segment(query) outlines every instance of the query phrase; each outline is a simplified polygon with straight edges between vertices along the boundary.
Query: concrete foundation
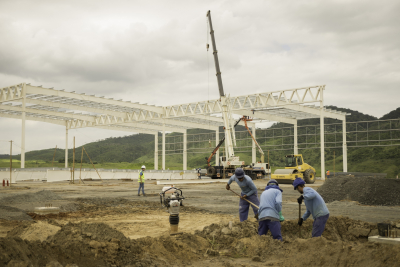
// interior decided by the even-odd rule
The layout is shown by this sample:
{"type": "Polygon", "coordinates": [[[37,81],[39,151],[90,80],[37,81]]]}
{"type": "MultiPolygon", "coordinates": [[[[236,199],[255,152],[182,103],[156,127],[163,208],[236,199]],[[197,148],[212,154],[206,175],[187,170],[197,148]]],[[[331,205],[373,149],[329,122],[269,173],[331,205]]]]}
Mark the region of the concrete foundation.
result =
{"type": "Polygon", "coordinates": [[[388,244],[400,244],[400,237],[396,238],[387,237],[375,236],[370,236],[369,238],[368,236],[368,241],[371,242],[376,242],[388,244]]]}

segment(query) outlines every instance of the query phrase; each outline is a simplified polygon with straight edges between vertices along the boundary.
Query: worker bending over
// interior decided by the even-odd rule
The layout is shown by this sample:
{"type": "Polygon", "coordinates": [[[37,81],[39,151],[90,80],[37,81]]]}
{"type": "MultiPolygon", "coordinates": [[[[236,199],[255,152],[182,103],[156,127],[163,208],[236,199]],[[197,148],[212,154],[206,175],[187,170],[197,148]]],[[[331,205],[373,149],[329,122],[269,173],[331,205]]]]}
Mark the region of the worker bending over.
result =
{"type": "Polygon", "coordinates": [[[274,239],[278,239],[282,241],[281,228],[280,222],[284,220],[281,212],[282,208],[282,192],[277,181],[273,179],[268,182],[264,192],[260,196],[259,216],[259,220],[258,235],[266,235],[269,229],[274,239]]]}
{"type": "MultiPolygon", "coordinates": [[[[258,206],[259,206],[259,201],[257,193],[257,189],[253,182],[251,178],[245,174],[242,168],[237,168],[234,175],[230,178],[226,186],[226,190],[230,190],[230,185],[234,180],[238,184],[241,189],[241,198],[239,204],[239,217],[241,222],[247,220],[249,211],[249,203],[244,200],[245,199],[249,200],[249,201],[258,206]]],[[[258,211],[256,207],[252,206],[253,211],[256,218],[258,214],[258,211]]]]}
{"type": "Polygon", "coordinates": [[[303,198],[307,209],[302,218],[299,218],[298,224],[301,226],[304,220],[305,220],[312,214],[314,220],[313,224],[312,237],[317,237],[321,236],[325,229],[326,223],[329,217],[329,211],[323,199],[318,192],[313,189],[309,187],[305,187],[305,183],[303,179],[299,178],[296,178],[293,183],[294,189],[295,190],[297,189],[302,195],[297,199],[299,204],[302,204],[303,198]]]}

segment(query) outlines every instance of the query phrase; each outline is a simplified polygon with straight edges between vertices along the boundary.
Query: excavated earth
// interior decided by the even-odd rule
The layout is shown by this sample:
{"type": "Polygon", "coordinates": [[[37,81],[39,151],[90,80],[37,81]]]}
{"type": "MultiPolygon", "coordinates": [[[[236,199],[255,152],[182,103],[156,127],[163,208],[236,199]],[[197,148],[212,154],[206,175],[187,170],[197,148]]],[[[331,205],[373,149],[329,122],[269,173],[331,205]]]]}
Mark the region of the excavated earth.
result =
{"type": "MultiPolygon", "coordinates": [[[[282,224],[283,242],[273,240],[270,235],[258,236],[257,231],[258,222],[250,215],[247,221],[240,223],[237,216],[238,200],[223,189],[223,185],[185,185],[186,199],[180,213],[179,235],[169,235],[168,213],[160,206],[159,197],[155,194],[163,187],[147,183],[146,188],[149,196],[145,198],[135,196],[136,184],[94,184],[88,185],[49,184],[30,185],[29,189],[16,188],[0,191],[0,215],[6,210],[8,215],[0,218],[0,266],[18,267],[25,266],[61,266],[65,267],[102,266],[247,266],[399,266],[400,258],[400,245],[394,245],[371,243],[367,241],[368,236],[377,235],[376,221],[391,223],[393,228],[400,227],[400,207],[392,206],[387,210],[381,207],[359,205],[357,202],[335,201],[327,204],[332,213],[322,238],[311,238],[312,219],[306,220],[301,228],[297,225],[298,207],[296,200],[298,193],[289,187],[282,187],[284,191],[284,214],[286,219],[282,224]],[[33,207],[50,203],[54,206],[59,206],[62,211],[58,214],[38,215],[32,212],[33,207]],[[358,220],[357,210],[364,217],[378,209],[382,210],[383,214],[371,215],[372,220],[358,220]],[[232,221],[231,228],[228,221],[232,221]]],[[[260,193],[266,181],[256,181],[260,193]]]]}
{"type": "Polygon", "coordinates": [[[323,197],[326,202],[346,200],[356,201],[362,204],[369,205],[392,206],[400,206],[400,179],[393,179],[370,177],[360,177],[338,176],[326,181],[318,190],[319,194],[323,197]]]}

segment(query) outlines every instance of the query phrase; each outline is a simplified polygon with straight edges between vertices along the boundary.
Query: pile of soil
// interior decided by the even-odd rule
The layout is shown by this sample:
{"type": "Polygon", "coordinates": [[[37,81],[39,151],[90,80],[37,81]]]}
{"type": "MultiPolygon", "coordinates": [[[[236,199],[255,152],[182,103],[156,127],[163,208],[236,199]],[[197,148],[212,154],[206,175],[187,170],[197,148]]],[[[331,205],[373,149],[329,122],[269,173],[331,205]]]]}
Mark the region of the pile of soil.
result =
{"type": "Polygon", "coordinates": [[[326,180],[322,186],[318,188],[318,192],[327,203],[335,201],[347,200],[360,202],[358,203],[366,205],[391,206],[395,206],[400,205],[400,199],[399,195],[400,189],[400,180],[393,179],[366,177],[337,176],[326,180]]]}
{"type": "Polygon", "coordinates": [[[366,237],[375,230],[373,225],[359,221],[352,220],[346,217],[331,217],[328,221],[326,230],[321,238],[309,238],[311,230],[312,220],[307,220],[302,228],[303,238],[298,238],[298,226],[295,221],[285,221],[282,225],[282,234],[285,242],[273,240],[270,235],[257,236],[257,221],[247,221],[240,223],[234,223],[231,230],[227,224],[213,224],[194,234],[183,234],[175,236],[168,235],[156,238],[142,238],[134,240],[127,238],[120,232],[102,223],[86,224],[82,223],[74,224],[70,223],[63,226],[54,236],[49,236],[44,242],[24,240],[18,237],[12,236],[0,239],[0,266],[6,266],[12,261],[34,266],[44,266],[53,261],[59,262],[63,266],[75,264],[79,266],[123,266],[127,267],[136,266],[183,266],[188,265],[207,266],[200,263],[211,258],[214,266],[234,266],[227,261],[233,261],[238,258],[252,258],[254,262],[262,262],[263,266],[384,266],[395,266],[400,260],[400,245],[375,244],[366,242],[366,237]]]}
{"type": "Polygon", "coordinates": [[[44,241],[50,236],[52,236],[56,234],[61,228],[60,226],[50,224],[46,222],[38,221],[28,225],[22,225],[18,227],[14,228],[14,229],[7,233],[7,237],[19,237],[26,240],[31,241],[44,241]]]}
{"type": "Polygon", "coordinates": [[[39,202],[45,202],[43,203],[49,202],[53,200],[57,200],[61,199],[61,197],[55,193],[51,191],[47,190],[42,190],[35,193],[16,194],[11,196],[4,197],[0,199],[1,203],[6,203],[9,205],[20,203],[39,202]]]}
{"type": "Polygon", "coordinates": [[[32,218],[23,210],[13,207],[5,206],[1,206],[0,204],[0,219],[11,220],[23,221],[26,220],[32,220],[32,218]]]}

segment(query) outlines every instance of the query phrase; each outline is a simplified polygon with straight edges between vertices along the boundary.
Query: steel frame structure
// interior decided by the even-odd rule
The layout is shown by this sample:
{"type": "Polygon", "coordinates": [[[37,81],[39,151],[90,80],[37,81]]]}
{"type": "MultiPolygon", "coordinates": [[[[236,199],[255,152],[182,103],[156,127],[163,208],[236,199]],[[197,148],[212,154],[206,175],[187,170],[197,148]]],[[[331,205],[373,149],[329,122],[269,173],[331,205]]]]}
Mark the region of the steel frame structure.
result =
{"type": "MultiPolygon", "coordinates": [[[[158,132],[162,131],[162,168],[165,169],[165,132],[177,132],[183,134],[183,169],[187,170],[187,129],[196,128],[214,130],[219,137],[219,126],[223,125],[221,114],[223,107],[220,99],[168,106],[164,107],[119,100],[80,93],[63,91],[22,83],[16,85],[0,88],[0,117],[22,119],[21,156],[21,169],[25,164],[25,121],[30,120],[49,123],[64,126],[66,130],[65,168],[68,168],[68,130],[89,127],[112,130],[151,134],[155,135],[155,168],[158,169],[158,132]]],[[[323,108],[323,92],[326,86],[322,85],[286,90],[253,94],[241,96],[226,97],[233,114],[250,116],[259,121],[274,121],[288,123],[294,125],[294,153],[298,153],[297,136],[297,121],[303,119],[320,118],[321,154],[321,164],[324,178],[324,124],[323,117],[341,120],[344,128],[346,127],[346,113],[323,108]],[[314,105],[319,102],[319,107],[314,105]]],[[[346,157],[343,171],[347,173],[347,158],[346,135],[343,133],[343,153],[346,157]]],[[[251,126],[255,134],[255,126],[254,122],[251,126]]],[[[219,156],[217,152],[216,159],[217,165],[219,156]]],[[[255,145],[252,150],[255,155],[255,145]]],[[[219,138],[215,138],[217,144],[219,138]]]]}

